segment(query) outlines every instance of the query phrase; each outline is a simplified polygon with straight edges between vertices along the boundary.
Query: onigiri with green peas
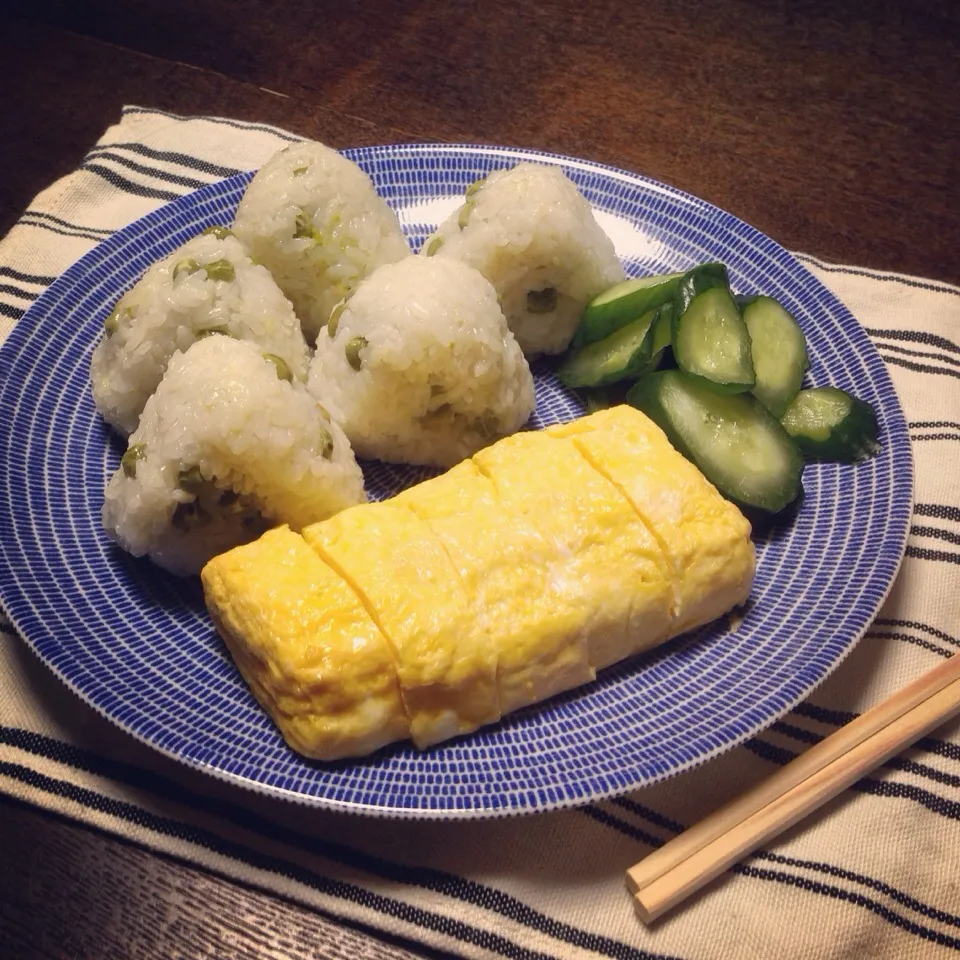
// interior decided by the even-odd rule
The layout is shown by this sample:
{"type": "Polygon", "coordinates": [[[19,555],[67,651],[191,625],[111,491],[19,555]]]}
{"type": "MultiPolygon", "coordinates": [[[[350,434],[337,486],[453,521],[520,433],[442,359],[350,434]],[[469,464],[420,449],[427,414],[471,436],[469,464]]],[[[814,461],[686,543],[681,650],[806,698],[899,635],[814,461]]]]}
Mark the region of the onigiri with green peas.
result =
{"type": "Polygon", "coordinates": [[[241,202],[235,226],[249,251],[220,227],[154,268],[155,298],[166,303],[153,324],[165,350],[150,387],[137,364],[152,356],[156,343],[143,335],[135,350],[123,351],[146,311],[131,291],[110,318],[92,372],[95,379],[109,353],[141,391],[142,418],[125,420],[135,428],[121,466],[108,485],[102,520],[108,532],[122,547],[180,574],[196,573],[208,559],[282,522],[298,529],[366,499],[354,452],[378,460],[448,467],[525,425],[535,405],[530,368],[500,304],[507,304],[531,354],[562,349],[571,336],[584,300],[622,277],[622,270],[586,202],[560,172],[549,168],[503,171],[476,188],[456,219],[456,236],[443,224],[419,257],[411,257],[397,220],[359,168],[319,143],[287,147],[262,168],[241,202]],[[222,323],[214,305],[229,297],[248,308],[247,297],[233,291],[242,277],[265,281],[287,309],[267,310],[266,285],[254,301],[271,334],[282,328],[282,349],[269,338],[255,347],[233,315],[222,323]],[[270,277],[270,271],[297,303],[298,317],[270,277]],[[300,326],[318,340],[312,362],[300,326]],[[530,222],[517,221],[511,195],[530,222]],[[175,318],[196,305],[188,323],[175,318]],[[468,263],[478,259],[489,278],[468,263]]]}
{"type": "Polygon", "coordinates": [[[295,530],[366,500],[362,475],[346,436],[303,386],[253,344],[215,334],[174,355],[156,392],[150,397],[119,467],[107,485],[102,517],[106,532],[135,557],[147,555],[157,564],[179,575],[194,574],[216,554],[254,539],[270,527],[286,522],[295,530]]]}
{"type": "Polygon", "coordinates": [[[266,269],[253,263],[238,240],[226,228],[213,226],[149,268],[141,279],[124,295],[105,321],[103,338],[94,350],[90,370],[95,405],[106,421],[126,436],[136,429],[144,405],[157,388],[173,353],[186,350],[200,338],[216,333],[256,343],[260,350],[274,357],[297,380],[306,380],[309,352],[295,312],[266,269]]]}
{"type": "Polygon", "coordinates": [[[267,267],[297,313],[307,340],[312,344],[335,304],[352,291],[356,284],[380,265],[397,261],[412,254],[395,213],[377,193],[369,176],[356,164],[319,142],[304,141],[292,144],[275,154],[255,175],[239,203],[233,229],[255,260],[267,267]]]}
{"type": "Polygon", "coordinates": [[[455,260],[412,257],[377,269],[357,287],[352,296],[335,307],[324,330],[319,335],[307,387],[340,423],[359,457],[388,461],[449,467],[499,438],[519,430],[534,410],[534,387],[530,369],[498,305],[496,291],[477,271],[455,260]]]}
{"type": "Polygon", "coordinates": [[[558,354],[568,347],[586,304],[597,294],[626,278],[612,242],[595,219],[591,205],[559,168],[523,161],[512,168],[496,171],[467,188],[464,204],[438,227],[421,248],[422,256],[457,260],[478,270],[495,289],[510,328],[525,355],[558,354]]]}

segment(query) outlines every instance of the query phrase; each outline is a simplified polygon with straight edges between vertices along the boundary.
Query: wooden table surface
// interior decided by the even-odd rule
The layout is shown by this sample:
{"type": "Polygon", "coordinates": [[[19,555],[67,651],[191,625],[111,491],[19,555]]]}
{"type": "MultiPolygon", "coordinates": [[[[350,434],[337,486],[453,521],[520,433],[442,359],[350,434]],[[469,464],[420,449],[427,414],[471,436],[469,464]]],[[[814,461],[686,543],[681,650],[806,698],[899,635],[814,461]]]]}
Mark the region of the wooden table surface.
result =
{"type": "MultiPolygon", "coordinates": [[[[243,0],[87,0],[17,0],[0,14],[0,49],[5,91],[0,101],[0,235],[7,230],[38,191],[72,169],[126,103],[272,123],[337,146],[431,140],[510,144],[569,154],[641,172],[726,208],[787,246],[822,258],[960,283],[960,6],[947,0],[862,2],[801,0],[646,1],[519,0],[302,3],[243,0]]],[[[314,957],[393,958],[428,955],[415,945],[390,944],[280,900],[5,800],[0,803],[0,954],[25,958],[314,957]]]]}

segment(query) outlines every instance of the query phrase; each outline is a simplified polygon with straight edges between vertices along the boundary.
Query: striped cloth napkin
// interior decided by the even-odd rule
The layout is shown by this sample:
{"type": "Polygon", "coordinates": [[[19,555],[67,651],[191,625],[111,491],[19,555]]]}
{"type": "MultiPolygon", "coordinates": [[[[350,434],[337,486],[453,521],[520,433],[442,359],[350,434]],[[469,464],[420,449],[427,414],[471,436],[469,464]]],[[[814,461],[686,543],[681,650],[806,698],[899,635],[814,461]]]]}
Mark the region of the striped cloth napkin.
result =
{"type": "MultiPolygon", "coordinates": [[[[631,795],[564,812],[493,821],[444,824],[361,819],[324,813],[260,797],[182,768],[121,733],[59,684],[4,620],[0,635],[0,789],[22,800],[355,922],[465,957],[790,958],[939,957],[960,951],[960,721],[952,722],[856,784],[854,788],[713,883],[704,893],[648,931],[636,919],[622,879],[626,867],[960,647],[960,289],[940,283],[799,257],[859,317],[888,363],[910,424],[916,463],[916,512],[903,569],[880,615],[854,652],[811,698],[760,736],[701,768],[631,795]]],[[[293,135],[266,126],[210,117],[188,119],[130,106],[71,174],[40,194],[0,245],[0,339],[57,275],[104,237],[170,199],[260,163],[293,135]]]]}

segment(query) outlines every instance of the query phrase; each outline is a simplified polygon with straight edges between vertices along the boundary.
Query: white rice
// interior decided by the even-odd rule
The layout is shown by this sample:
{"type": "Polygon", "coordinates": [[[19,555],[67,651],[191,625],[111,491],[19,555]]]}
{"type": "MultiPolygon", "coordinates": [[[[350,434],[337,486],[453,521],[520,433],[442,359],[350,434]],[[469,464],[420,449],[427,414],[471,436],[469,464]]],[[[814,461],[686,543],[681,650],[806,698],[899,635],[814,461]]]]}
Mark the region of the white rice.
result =
{"type": "Polygon", "coordinates": [[[478,270],[494,285],[509,326],[526,355],[561,353],[569,344],[587,301],[626,276],[611,242],[597,222],[589,203],[559,168],[524,162],[508,170],[493,172],[479,187],[471,188],[464,205],[441,224],[421,249],[424,255],[460,260],[478,270]]]}
{"type": "Polygon", "coordinates": [[[334,314],[329,328],[320,335],[307,386],[341,424],[359,456],[395,462],[451,466],[499,437],[515,432],[527,421],[535,405],[531,372],[499,308],[494,289],[478,272],[455,260],[412,257],[377,269],[334,314]],[[358,348],[359,370],[349,363],[348,347],[352,343],[358,348]]]}
{"type": "Polygon", "coordinates": [[[256,174],[239,205],[233,229],[256,261],[266,266],[293,305],[311,344],[338,301],[349,294],[360,280],[381,264],[392,263],[411,254],[395,213],[376,193],[371,180],[357,165],[321,143],[306,141],[289,145],[269,160],[256,174]]]}
{"type": "Polygon", "coordinates": [[[109,321],[114,330],[106,334],[93,353],[90,372],[96,406],[107,421],[125,435],[135,430],[147,398],[155,391],[174,352],[183,351],[211,330],[256,343],[262,351],[280,357],[297,380],[305,380],[310,355],[293,309],[264,267],[253,264],[237,239],[206,234],[192,239],[175,252],[149,268],[139,282],[121,299],[109,321]],[[203,267],[226,260],[233,269],[235,279],[211,279],[203,267]],[[190,272],[191,264],[177,272],[177,266],[192,259],[201,268],[190,272]]]}
{"type": "Polygon", "coordinates": [[[177,574],[195,574],[213,555],[259,536],[267,527],[286,522],[296,530],[366,499],[362,476],[347,438],[300,382],[280,380],[277,369],[254,344],[214,335],[173,356],[158,389],[148,401],[129,445],[143,455],[117,470],[107,486],[102,516],[107,533],[134,556],[148,555],[160,565],[177,574]]]}

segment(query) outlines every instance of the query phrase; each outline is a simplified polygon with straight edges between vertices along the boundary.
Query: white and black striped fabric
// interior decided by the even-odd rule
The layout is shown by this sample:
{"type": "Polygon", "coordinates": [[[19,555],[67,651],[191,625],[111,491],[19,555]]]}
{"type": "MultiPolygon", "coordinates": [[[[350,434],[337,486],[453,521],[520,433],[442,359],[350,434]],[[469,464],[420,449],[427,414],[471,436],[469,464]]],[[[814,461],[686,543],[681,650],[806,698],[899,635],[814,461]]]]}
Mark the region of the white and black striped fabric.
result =
{"type": "MultiPolygon", "coordinates": [[[[960,647],[960,289],[939,283],[800,257],[846,303],[871,334],[894,377],[916,448],[916,508],[904,567],[883,611],[857,649],[811,698],[755,740],[698,770],[632,795],[565,812],[497,821],[441,824],[354,819],[261,798],[182,768],[122,734],[78,700],[45,669],[5,621],[0,628],[0,788],[9,796],[359,923],[466,957],[551,958],[788,958],[936,957],[960,954],[960,721],[951,723],[864,779],[840,798],[714,883],[700,896],[649,931],[637,922],[623,884],[623,871],[656,847],[960,647]]],[[[72,174],[39,195],[0,246],[0,338],[4,337],[53,278],[104,237],[155,207],[198,186],[259,165],[292,134],[269,127],[213,117],[188,119],[130,106],[72,174]]]]}

